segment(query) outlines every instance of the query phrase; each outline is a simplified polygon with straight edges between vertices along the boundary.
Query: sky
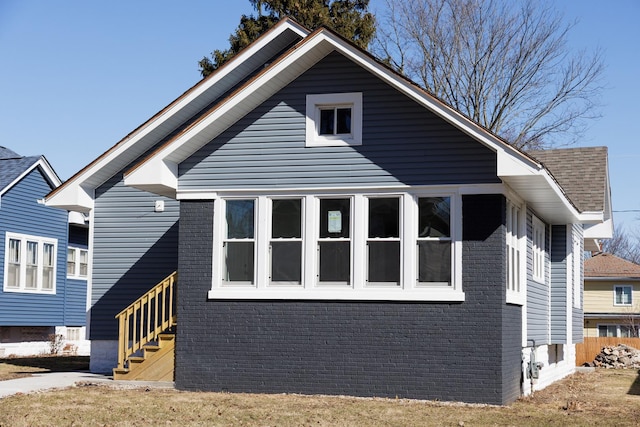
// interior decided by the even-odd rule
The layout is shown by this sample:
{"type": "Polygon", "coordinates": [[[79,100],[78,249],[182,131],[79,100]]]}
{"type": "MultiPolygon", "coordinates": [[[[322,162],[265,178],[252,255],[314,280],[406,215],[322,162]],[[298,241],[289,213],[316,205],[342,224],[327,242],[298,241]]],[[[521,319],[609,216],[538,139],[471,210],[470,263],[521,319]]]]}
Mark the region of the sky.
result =
{"type": "MultiPolygon", "coordinates": [[[[248,0],[94,0],[0,0],[0,144],[22,155],[45,155],[63,181],[69,178],[199,81],[198,60],[215,49],[227,49],[229,36],[237,27],[241,15],[255,13],[248,0]]],[[[640,44],[640,0],[556,0],[555,5],[569,22],[578,21],[569,34],[570,50],[602,48],[606,67],[604,81],[606,88],[602,94],[602,117],[591,122],[583,138],[575,146],[608,146],[615,226],[640,233],[640,54],[638,48],[640,44]]],[[[385,0],[371,0],[370,11],[381,13],[385,0]]]]}

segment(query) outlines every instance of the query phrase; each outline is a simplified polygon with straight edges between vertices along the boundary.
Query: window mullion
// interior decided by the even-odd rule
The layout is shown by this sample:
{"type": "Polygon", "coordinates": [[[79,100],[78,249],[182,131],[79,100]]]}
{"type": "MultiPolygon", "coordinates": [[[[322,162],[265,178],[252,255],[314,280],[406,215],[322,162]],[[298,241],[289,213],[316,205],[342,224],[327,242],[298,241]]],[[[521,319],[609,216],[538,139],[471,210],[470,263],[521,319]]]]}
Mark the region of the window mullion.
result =
{"type": "MultiPolygon", "coordinates": [[[[353,263],[352,267],[353,281],[353,285],[354,289],[361,289],[365,288],[366,278],[367,252],[366,242],[367,236],[366,221],[361,221],[355,220],[353,226],[353,239],[352,243],[353,253],[353,263]]],[[[353,199],[353,218],[367,218],[367,205],[365,196],[361,194],[356,194],[353,199]]]]}
{"type": "Polygon", "coordinates": [[[308,195],[303,198],[303,223],[302,227],[303,245],[303,287],[310,289],[316,286],[317,279],[317,253],[318,227],[319,217],[317,216],[318,206],[318,201],[316,197],[308,195]]]}
{"type": "Polygon", "coordinates": [[[418,207],[417,202],[417,198],[406,195],[402,195],[401,200],[400,236],[401,242],[401,288],[409,290],[416,288],[417,282],[417,267],[418,263],[417,246],[413,237],[418,235],[418,229],[415,212],[417,212],[418,207]]]}
{"type": "Polygon", "coordinates": [[[256,228],[255,233],[254,248],[256,260],[255,272],[256,276],[256,284],[257,288],[265,288],[268,286],[270,271],[270,238],[271,226],[270,222],[271,214],[271,208],[266,196],[259,196],[256,201],[257,205],[255,210],[256,214],[255,222],[256,228]]]}

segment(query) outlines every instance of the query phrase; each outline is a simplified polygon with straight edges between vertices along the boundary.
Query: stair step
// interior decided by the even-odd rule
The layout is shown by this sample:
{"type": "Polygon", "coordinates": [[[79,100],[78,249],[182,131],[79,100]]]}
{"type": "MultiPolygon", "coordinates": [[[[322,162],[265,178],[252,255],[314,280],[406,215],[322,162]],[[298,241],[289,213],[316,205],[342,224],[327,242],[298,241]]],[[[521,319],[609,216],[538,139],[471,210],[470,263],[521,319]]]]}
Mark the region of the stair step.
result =
{"type": "Polygon", "coordinates": [[[156,340],[143,346],[141,355],[128,357],[128,368],[116,368],[113,370],[114,376],[114,380],[132,380],[173,381],[173,377],[175,350],[175,334],[171,333],[164,333],[159,335],[156,340]]]}

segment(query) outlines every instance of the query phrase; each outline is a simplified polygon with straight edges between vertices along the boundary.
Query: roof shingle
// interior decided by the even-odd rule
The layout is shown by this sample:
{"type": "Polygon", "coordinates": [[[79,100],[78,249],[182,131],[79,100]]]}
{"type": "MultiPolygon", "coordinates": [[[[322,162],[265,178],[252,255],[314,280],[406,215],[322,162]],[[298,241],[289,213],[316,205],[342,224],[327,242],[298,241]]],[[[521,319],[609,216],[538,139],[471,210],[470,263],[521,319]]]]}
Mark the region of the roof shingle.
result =
{"type": "Polygon", "coordinates": [[[615,277],[640,278],[640,265],[634,263],[608,253],[600,253],[584,261],[584,275],[586,278],[591,277],[615,277]]]}
{"type": "Polygon", "coordinates": [[[7,148],[0,146],[0,193],[9,185],[17,179],[22,173],[28,169],[42,157],[38,156],[34,156],[24,157],[7,148]]]}
{"type": "Polygon", "coordinates": [[[538,151],[533,151],[528,153],[542,164],[553,176],[569,198],[581,212],[592,211],[603,212],[606,208],[606,194],[608,190],[607,179],[607,147],[583,147],[579,148],[557,149],[538,151]]]}

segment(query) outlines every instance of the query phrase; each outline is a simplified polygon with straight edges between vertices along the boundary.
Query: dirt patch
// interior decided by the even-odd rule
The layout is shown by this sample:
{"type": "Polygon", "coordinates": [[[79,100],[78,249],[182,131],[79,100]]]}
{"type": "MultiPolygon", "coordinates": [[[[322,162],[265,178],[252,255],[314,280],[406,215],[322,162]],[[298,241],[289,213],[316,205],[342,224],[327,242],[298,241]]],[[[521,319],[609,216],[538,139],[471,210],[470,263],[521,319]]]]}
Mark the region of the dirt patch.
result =
{"type": "Polygon", "coordinates": [[[508,406],[472,405],[403,399],[363,398],[348,397],[194,392],[186,392],[148,387],[127,388],[112,388],[118,383],[84,382],[70,389],[10,397],[0,400],[0,425],[22,426],[41,425],[81,425],[140,426],[163,425],[198,426],[232,425],[239,426],[433,426],[586,426],[601,425],[634,426],[640,425],[640,382],[637,370],[609,370],[611,369],[573,375],[508,406]]]}
{"type": "Polygon", "coordinates": [[[89,369],[89,356],[44,356],[22,357],[13,357],[0,359],[0,381],[24,377],[40,372],[60,372],[85,371],[89,369]]]}

